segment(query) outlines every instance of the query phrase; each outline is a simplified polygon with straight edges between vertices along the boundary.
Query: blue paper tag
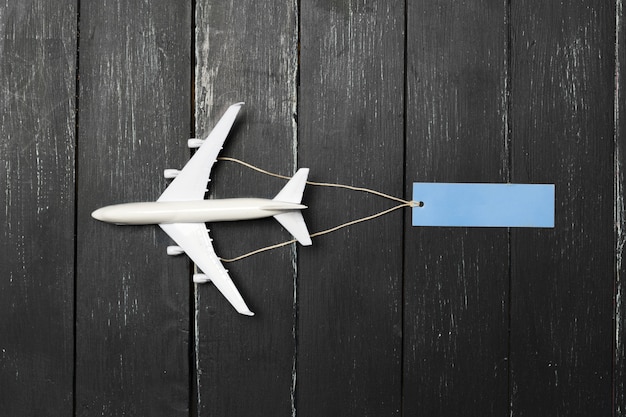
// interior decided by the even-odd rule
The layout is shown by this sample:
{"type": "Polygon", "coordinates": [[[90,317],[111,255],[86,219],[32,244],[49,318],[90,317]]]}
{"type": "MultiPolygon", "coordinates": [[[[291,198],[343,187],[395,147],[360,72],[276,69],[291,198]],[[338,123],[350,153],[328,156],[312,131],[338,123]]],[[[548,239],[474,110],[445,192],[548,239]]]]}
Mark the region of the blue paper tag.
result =
{"type": "Polygon", "coordinates": [[[421,207],[413,207],[412,212],[412,226],[492,227],[517,227],[550,228],[554,227],[555,196],[555,184],[487,184],[465,183],[413,183],[413,200],[424,203],[421,207]]]}

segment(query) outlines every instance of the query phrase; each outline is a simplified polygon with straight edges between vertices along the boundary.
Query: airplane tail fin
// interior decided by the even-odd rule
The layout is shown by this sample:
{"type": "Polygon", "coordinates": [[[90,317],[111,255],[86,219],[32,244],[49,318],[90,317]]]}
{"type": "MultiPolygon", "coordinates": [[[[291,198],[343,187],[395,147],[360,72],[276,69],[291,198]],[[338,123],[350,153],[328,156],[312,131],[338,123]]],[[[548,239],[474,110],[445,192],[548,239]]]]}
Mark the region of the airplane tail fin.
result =
{"type": "MultiPolygon", "coordinates": [[[[278,214],[273,217],[303,245],[307,246],[312,244],[310,236],[300,210],[296,210],[278,214]]],[[[283,202],[298,204],[301,202],[309,171],[309,168],[300,168],[293,177],[277,195],[273,200],[283,202]]]]}

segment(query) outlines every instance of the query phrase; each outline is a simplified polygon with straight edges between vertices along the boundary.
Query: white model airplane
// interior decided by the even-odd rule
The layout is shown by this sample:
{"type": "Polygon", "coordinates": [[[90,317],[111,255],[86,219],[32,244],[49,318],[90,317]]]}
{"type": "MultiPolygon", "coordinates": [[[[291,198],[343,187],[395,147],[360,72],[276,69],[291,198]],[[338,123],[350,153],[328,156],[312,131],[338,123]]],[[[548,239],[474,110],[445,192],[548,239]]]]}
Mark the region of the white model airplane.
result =
{"type": "Polygon", "coordinates": [[[229,107],[223,116],[205,140],[189,139],[189,148],[199,148],[182,170],[164,170],[165,178],[175,178],[156,202],[145,202],[121,204],[104,207],[94,211],[91,216],[98,220],[111,223],[128,225],[157,224],[175,241],[177,246],[168,246],[167,251],[168,255],[187,254],[204,274],[194,274],[193,279],[195,283],[213,282],[220,291],[239,313],[250,316],[255,315],[249,309],[214,250],[204,222],[243,220],[274,217],[303,245],[311,245],[310,236],[300,211],[307,207],[300,204],[308,174],[308,169],[300,169],[274,199],[242,198],[205,200],[204,196],[211,169],[243,103],[239,103],[229,107]]]}

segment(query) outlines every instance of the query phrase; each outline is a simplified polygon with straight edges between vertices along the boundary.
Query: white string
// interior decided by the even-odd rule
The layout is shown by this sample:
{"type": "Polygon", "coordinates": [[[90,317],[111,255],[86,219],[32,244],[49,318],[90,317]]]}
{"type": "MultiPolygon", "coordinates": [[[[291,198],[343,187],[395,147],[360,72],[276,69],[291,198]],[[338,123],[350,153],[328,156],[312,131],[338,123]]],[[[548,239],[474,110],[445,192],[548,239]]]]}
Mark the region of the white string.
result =
{"type": "MultiPolygon", "coordinates": [[[[311,238],[321,236],[341,229],[353,225],[380,217],[404,207],[419,207],[424,203],[420,202],[406,200],[377,191],[361,187],[355,187],[347,185],[331,183],[323,183],[306,181],[308,185],[340,188],[369,193],[401,203],[401,204],[374,214],[341,224],[337,226],[318,232],[311,234],[311,238]]],[[[220,258],[222,262],[228,263],[238,261],[260,253],[289,245],[296,242],[296,238],[291,240],[261,248],[231,259],[220,258]]],[[[240,160],[228,157],[221,157],[217,160],[234,162],[264,174],[283,179],[289,180],[291,177],[285,176],[270,172],[240,160]]]]}
{"type": "MultiPolygon", "coordinates": [[[[307,181],[307,185],[341,188],[369,193],[385,198],[405,204],[411,204],[412,202],[377,191],[365,188],[333,183],[324,183],[307,181]]],[[[217,160],[234,162],[242,165],[259,172],[271,176],[287,180],[291,179],[291,177],[273,173],[237,159],[228,157],[219,157],[217,160]]],[[[417,201],[415,204],[419,204],[417,201]]]]}

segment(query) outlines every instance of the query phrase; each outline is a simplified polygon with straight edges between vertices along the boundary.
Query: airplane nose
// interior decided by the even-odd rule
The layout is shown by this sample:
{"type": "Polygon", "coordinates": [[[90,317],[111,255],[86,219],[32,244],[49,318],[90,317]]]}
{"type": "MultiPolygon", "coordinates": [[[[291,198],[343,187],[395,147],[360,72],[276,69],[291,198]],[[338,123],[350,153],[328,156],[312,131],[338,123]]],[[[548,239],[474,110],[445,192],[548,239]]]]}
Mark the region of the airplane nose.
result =
{"type": "Polygon", "coordinates": [[[104,221],[104,217],[105,213],[104,212],[104,208],[100,208],[92,212],[91,215],[94,219],[101,221],[104,221]]]}

